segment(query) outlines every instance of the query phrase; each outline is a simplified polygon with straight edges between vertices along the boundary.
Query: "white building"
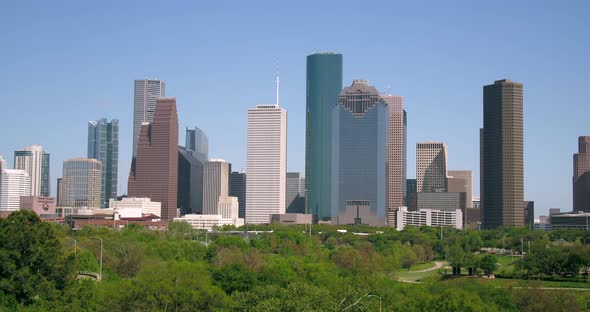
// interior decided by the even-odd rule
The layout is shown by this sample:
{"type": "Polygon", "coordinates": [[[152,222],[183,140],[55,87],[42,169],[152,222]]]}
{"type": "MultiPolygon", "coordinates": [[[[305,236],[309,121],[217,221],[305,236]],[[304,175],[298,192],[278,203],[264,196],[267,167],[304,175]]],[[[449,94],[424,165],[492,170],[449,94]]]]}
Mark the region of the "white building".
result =
{"type": "Polygon", "coordinates": [[[218,208],[219,214],[221,214],[223,218],[237,219],[238,218],[239,206],[238,198],[237,197],[229,196],[220,196],[219,199],[218,204],[218,208]]]}
{"type": "Polygon", "coordinates": [[[268,223],[272,214],[282,214],[286,213],[285,201],[286,195],[287,125],[287,111],[277,105],[258,105],[253,109],[248,109],[247,148],[246,203],[246,223],[255,224],[268,223]]]}
{"type": "Polygon", "coordinates": [[[447,192],[447,147],[445,143],[435,142],[426,142],[424,143],[417,143],[417,153],[416,162],[417,192],[447,192]]]}
{"type": "Polygon", "coordinates": [[[421,209],[417,211],[408,211],[406,207],[401,207],[396,209],[395,222],[397,230],[403,230],[406,225],[417,226],[432,226],[436,227],[441,226],[451,226],[457,229],[463,229],[462,219],[463,220],[462,210],[458,209],[451,211],[425,209],[421,209]]]}
{"type": "Polygon", "coordinates": [[[6,163],[2,157],[0,157],[0,213],[4,213],[8,212],[17,211],[20,209],[20,196],[31,196],[31,185],[30,178],[27,172],[23,170],[7,169],[6,163]]]}
{"type": "Polygon", "coordinates": [[[49,196],[49,154],[44,151],[42,146],[32,145],[24,148],[24,149],[15,151],[14,156],[14,169],[23,170],[27,172],[30,178],[31,190],[31,196],[49,196]]]}
{"type": "MultiPolygon", "coordinates": [[[[139,218],[143,214],[152,214],[161,217],[161,203],[159,202],[151,201],[150,198],[144,197],[124,197],[120,201],[111,198],[109,201],[109,208],[114,209],[115,211],[124,210],[128,210],[131,214],[131,210],[128,209],[134,209],[139,211],[139,218]]],[[[127,218],[127,216],[121,215],[122,218],[127,218]]],[[[132,214],[137,216],[137,213],[132,214]]]]}
{"type": "Polygon", "coordinates": [[[186,222],[190,224],[194,229],[202,229],[210,231],[215,227],[220,227],[226,225],[232,225],[238,227],[244,225],[244,218],[231,219],[233,218],[225,218],[221,215],[214,215],[188,214],[178,218],[174,218],[173,221],[178,222],[186,222]]]}
{"type": "Polygon", "coordinates": [[[228,196],[229,192],[229,186],[230,164],[221,159],[212,159],[205,163],[203,175],[203,214],[215,215],[220,213],[218,209],[219,198],[228,196]]]}

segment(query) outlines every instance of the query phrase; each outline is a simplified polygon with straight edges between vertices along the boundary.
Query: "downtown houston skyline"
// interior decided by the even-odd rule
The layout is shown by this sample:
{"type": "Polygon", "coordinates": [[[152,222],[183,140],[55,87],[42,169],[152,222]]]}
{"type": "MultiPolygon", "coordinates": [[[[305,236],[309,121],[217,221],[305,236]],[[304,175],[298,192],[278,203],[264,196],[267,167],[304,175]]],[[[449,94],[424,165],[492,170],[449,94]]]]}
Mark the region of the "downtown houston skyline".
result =
{"type": "Polygon", "coordinates": [[[39,5],[31,9],[16,3],[8,4],[7,12],[14,12],[0,23],[15,26],[6,36],[7,48],[0,52],[3,71],[14,74],[1,78],[0,105],[7,117],[0,125],[0,151],[12,169],[12,152],[30,145],[40,145],[51,153],[51,195],[55,194],[55,179],[61,174],[63,160],[86,156],[86,126],[89,121],[103,118],[120,120],[119,194],[125,193],[131,158],[133,119],[133,81],[137,79],[160,79],[166,82],[166,94],[178,98],[179,142],[184,142],[184,128],[198,126],[208,134],[210,142],[209,156],[225,158],[237,172],[246,167],[247,108],[274,101],[274,77],[278,58],[281,81],[281,106],[288,110],[287,172],[305,172],[305,96],[306,56],[319,49],[343,54],[343,83],[348,86],[353,79],[365,79],[380,91],[402,95],[408,113],[407,178],[415,178],[415,155],[413,148],[417,142],[445,142],[450,150],[449,167],[473,171],[473,195],[479,195],[479,129],[483,125],[482,86],[502,78],[524,83],[525,198],[535,201],[536,214],[546,214],[549,208],[572,209],[572,154],[578,151],[577,137],[590,134],[584,118],[590,111],[584,91],[590,86],[579,74],[590,70],[586,57],[590,43],[578,39],[590,36],[588,27],[583,27],[588,3],[577,3],[566,8],[548,5],[541,7],[524,2],[512,5],[512,14],[504,14],[500,5],[470,3],[456,8],[434,3],[425,10],[418,5],[380,3],[375,18],[365,22],[339,18],[329,25],[321,22],[327,18],[353,16],[353,7],[324,4],[314,5],[312,17],[304,18],[312,7],[312,3],[301,3],[299,9],[281,9],[270,6],[255,10],[237,7],[231,12],[207,3],[209,16],[192,4],[176,6],[169,11],[165,4],[138,8],[142,16],[160,12],[159,19],[164,25],[151,34],[143,33],[148,24],[137,17],[122,18],[136,8],[123,6],[117,9],[123,16],[111,16],[108,26],[94,11],[109,14],[107,8],[39,5]],[[361,46],[349,41],[350,34],[361,34],[373,45],[361,46]],[[222,20],[232,20],[243,25],[238,33],[222,20]],[[56,12],[68,14],[73,19],[59,21],[56,12]],[[236,16],[235,11],[249,11],[247,22],[245,16],[236,16]],[[166,44],[154,43],[153,37],[163,38],[166,44]],[[288,34],[288,40],[277,34],[288,34]]]}

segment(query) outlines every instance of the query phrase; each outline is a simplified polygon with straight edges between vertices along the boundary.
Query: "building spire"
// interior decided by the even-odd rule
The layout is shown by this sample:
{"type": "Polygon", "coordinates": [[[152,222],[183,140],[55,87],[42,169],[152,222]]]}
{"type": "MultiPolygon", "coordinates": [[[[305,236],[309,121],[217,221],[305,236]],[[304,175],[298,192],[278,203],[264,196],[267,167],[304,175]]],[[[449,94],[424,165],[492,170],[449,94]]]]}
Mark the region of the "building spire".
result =
{"type": "Polygon", "coordinates": [[[277,59],[276,76],[276,105],[279,106],[279,89],[280,85],[279,72],[279,64],[277,59]]]}

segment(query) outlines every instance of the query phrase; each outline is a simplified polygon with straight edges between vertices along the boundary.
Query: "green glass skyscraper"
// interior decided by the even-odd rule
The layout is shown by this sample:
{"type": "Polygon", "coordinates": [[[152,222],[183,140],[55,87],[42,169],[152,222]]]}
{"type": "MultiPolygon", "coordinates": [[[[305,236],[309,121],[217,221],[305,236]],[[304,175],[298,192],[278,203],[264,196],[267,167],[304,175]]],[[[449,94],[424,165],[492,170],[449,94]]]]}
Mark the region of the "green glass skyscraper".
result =
{"type": "Polygon", "coordinates": [[[329,220],[331,216],[331,191],[332,169],[332,110],[338,103],[339,96],[343,83],[343,59],[341,54],[331,53],[315,53],[307,56],[306,93],[306,202],[306,210],[312,213],[318,220],[329,220]]]}

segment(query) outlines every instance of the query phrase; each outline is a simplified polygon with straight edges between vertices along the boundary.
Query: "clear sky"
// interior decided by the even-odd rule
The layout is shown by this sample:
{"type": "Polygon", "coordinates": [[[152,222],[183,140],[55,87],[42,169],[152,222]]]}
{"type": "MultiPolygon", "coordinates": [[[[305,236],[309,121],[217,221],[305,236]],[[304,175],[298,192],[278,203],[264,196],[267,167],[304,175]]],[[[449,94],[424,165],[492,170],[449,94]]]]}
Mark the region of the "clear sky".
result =
{"type": "Polygon", "coordinates": [[[473,170],[474,195],[479,194],[479,129],[482,124],[482,86],[505,78],[524,83],[525,137],[525,198],[536,202],[536,215],[547,213],[549,208],[571,209],[572,154],[577,151],[577,136],[590,134],[588,93],[590,89],[590,1],[584,1],[268,1],[21,1],[0,1],[0,152],[13,167],[13,150],[32,144],[42,144],[52,155],[52,188],[55,193],[55,178],[61,177],[62,160],[86,155],[87,121],[103,117],[120,119],[119,193],[125,193],[131,155],[134,79],[158,78],[166,81],[166,95],[177,97],[180,129],[179,142],[184,142],[184,127],[198,126],[208,133],[211,157],[221,157],[232,163],[235,171],[245,167],[247,109],[259,104],[275,103],[274,83],[277,58],[280,64],[281,105],[288,110],[288,171],[304,171],[305,121],[305,56],[316,51],[335,51],[344,55],[344,86],[359,78],[366,79],[380,90],[403,96],[408,116],[408,177],[415,177],[415,142],[442,141],[448,144],[450,170],[473,170]]]}

